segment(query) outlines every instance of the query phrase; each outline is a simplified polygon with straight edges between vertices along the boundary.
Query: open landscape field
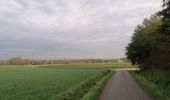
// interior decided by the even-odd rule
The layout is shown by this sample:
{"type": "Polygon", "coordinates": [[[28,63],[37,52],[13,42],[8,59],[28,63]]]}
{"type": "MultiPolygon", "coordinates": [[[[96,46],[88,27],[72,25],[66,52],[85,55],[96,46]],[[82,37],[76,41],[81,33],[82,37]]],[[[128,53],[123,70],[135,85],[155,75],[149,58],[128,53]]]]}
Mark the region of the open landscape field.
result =
{"type": "Polygon", "coordinates": [[[133,68],[138,67],[133,65],[129,62],[118,62],[110,63],[106,62],[108,63],[75,63],[61,64],[55,64],[41,65],[36,65],[36,67],[38,67],[45,68],[43,67],[48,68],[133,68]]]}
{"type": "Polygon", "coordinates": [[[170,100],[170,0],[0,0],[0,83],[0,100],[170,100]]]}
{"type": "Polygon", "coordinates": [[[41,68],[32,68],[27,66],[27,67],[21,67],[13,66],[15,67],[9,66],[1,66],[0,69],[0,100],[47,100],[50,98],[55,100],[57,98],[52,98],[54,95],[54,97],[58,94],[80,83],[93,77],[95,77],[103,73],[103,71],[96,69],[61,69],[41,68]]]}

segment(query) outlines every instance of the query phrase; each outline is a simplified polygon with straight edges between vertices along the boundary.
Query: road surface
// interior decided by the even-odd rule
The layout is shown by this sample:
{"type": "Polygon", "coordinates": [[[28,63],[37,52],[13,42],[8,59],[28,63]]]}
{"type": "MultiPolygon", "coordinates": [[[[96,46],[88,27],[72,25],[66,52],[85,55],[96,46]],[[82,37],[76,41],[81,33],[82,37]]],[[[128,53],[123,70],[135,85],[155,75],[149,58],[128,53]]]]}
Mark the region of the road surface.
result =
{"type": "Polygon", "coordinates": [[[138,86],[136,82],[135,82],[133,78],[128,71],[124,70],[117,70],[116,72],[110,80],[109,80],[104,89],[102,92],[101,97],[100,95],[99,100],[153,100],[150,96],[143,91],[141,87],[138,86]]]}

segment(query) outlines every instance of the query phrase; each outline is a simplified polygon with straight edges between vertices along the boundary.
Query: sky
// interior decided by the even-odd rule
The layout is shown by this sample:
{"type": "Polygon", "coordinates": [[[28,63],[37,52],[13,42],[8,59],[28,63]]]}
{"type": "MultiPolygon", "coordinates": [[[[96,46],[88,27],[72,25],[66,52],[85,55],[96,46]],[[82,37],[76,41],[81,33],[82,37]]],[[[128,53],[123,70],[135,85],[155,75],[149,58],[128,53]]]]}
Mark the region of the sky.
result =
{"type": "Polygon", "coordinates": [[[111,59],[125,57],[125,48],[129,42],[134,30],[137,25],[142,23],[143,19],[160,10],[161,10],[162,0],[0,0],[0,59],[7,59],[13,57],[18,57],[40,59],[86,59],[90,58],[97,59],[111,59]]]}

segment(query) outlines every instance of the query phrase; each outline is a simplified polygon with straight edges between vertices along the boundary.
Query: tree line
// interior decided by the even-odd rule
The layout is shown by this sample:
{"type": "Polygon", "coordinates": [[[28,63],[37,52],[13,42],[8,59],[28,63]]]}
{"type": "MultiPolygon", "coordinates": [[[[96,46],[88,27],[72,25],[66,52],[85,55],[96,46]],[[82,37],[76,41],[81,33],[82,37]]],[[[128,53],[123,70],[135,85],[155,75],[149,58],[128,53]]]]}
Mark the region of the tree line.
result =
{"type": "Polygon", "coordinates": [[[126,48],[126,52],[127,58],[131,60],[132,64],[134,64],[138,65],[142,68],[144,69],[153,68],[159,68],[166,69],[170,68],[170,0],[163,0],[163,9],[150,17],[145,19],[144,20],[142,24],[137,26],[134,31],[131,41],[126,48]]]}
{"type": "Polygon", "coordinates": [[[24,59],[20,57],[16,57],[6,60],[0,60],[0,65],[36,65],[51,64],[62,64],[77,63],[111,63],[118,62],[120,60],[125,62],[129,61],[125,58],[117,59],[75,59],[59,60],[44,60],[28,59],[24,59]]]}

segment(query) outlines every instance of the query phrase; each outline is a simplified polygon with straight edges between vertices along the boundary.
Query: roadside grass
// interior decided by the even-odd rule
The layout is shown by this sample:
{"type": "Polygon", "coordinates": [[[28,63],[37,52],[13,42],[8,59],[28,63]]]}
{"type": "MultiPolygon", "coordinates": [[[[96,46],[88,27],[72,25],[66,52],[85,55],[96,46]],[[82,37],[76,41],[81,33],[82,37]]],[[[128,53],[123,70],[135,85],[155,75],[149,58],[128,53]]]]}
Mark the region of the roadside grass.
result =
{"type": "Polygon", "coordinates": [[[90,89],[90,91],[80,100],[98,100],[98,98],[100,95],[103,89],[108,81],[114,73],[112,72],[110,72],[110,73],[102,78],[97,84],[95,84],[97,85],[90,89]]]}
{"type": "MultiPolygon", "coordinates": [[[[102,92],[98,90],[94,90],[94,87],[96,87],[96,85],[100,88],[101,91],[102,88],[101,86],[103,85],[99,86],[98,85],[99,82],[101,85],[101,80],[104,84],[104,81],[106,82],[107,80],[105,79],[106,75],[108,80],[108,75],[110,76],[112,73],[112,71],[108,70],[106,70],[96,76],[94,77],[92,77],[84,81],[79,84],[75,85],[77,86],[72,87],[69,89],[57,95],[52,97],[51,100],[80,100],[82,97],[90,92],[92,92],[92,88],[94,93],[95,92],[97,94],[92,96],[97,98],[99,94],[99,92],[102,92]],[[104,80],[103,79],[104,77],[104,80]]],[[[82,100],[86,100],[88,99],[84,99],[82,100]]],[[[92,100],[96,100],[98,99],[94,99],[92,100]]]]}
{"type": "Polygon", "coordinates": [[[169,71],[159,70],[145,70],[147,71],[143,71],[133,72],[131,70],[131,74],[132,74],[134,78],[141,87],[156,100],[170,100],[170,75],[169,71]]]}
{"type": "Polygon", "coordinates": [[[19,67],[16,66],[14,67],[1,66],[0,69],[0,100],[47,100],[55,95],[67,90],[73,86],[74,86],[82,82],[91,78],[91,77],[95,77],[100,74],[103,73],[101,70],[97,69],[61,69],[55,68],[57,69],[45,68],[41,68],[19,67]]]}
{"type": "Polygon", "coordinates": [[[129,62],[116,62],[114,63],[75,63],[61,64],[54,64],[40,65],[36,65],[36,67],[45,68],[133,68],[138,67],[133,65],[129,62]]]}

